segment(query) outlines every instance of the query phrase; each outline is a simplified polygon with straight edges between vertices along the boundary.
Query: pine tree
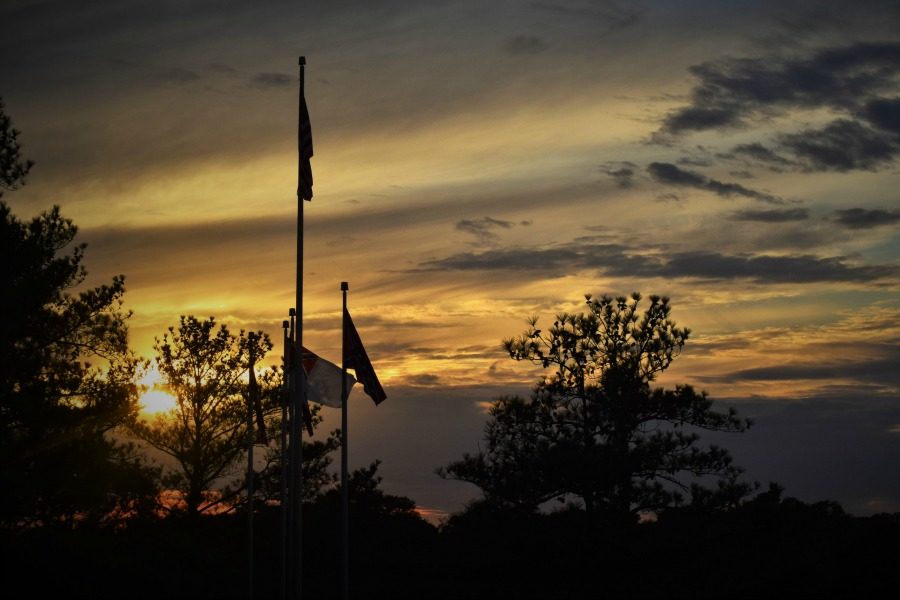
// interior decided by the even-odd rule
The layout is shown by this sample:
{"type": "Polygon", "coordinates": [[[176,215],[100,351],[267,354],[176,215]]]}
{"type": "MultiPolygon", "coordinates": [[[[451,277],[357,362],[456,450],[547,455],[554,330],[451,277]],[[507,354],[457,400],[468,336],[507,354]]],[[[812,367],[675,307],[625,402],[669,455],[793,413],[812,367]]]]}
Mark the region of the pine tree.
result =
{"type": "Polygon", "coordinates": [[[678,356],[691,333],[671,320],[669,299],[651,295],[649,307],[639,312],[640,294],[633,294],[631,298],[587,297],[587,314],[560,314],[546,332],[538,328],[536,317],[523,335],[503,341],[512,359],[530,361],[548,370],[529,399],[503,396],[492,404],[485,437],[486,449],[475,455],[468,455],[438,471],[443,477],[472,482],[481,488],[488,500],[532,510],[550,499],[577,497],[587,512],[611,515],[620,520],[633,521],[637,514],[681,503],[688,496],[710,504],[735,500],[748,492],[750,487],[737,481],[741,470],[733,464],[728,450],[715,446],[699,447],[699,430],[741,432],[751,425],[732,410],[716,412],[708,395],[684,384],[671,389],[651,388],[651,384],[678,356]],[[718,482],[712,493],[703,485],[711,478],[718,482]]]}

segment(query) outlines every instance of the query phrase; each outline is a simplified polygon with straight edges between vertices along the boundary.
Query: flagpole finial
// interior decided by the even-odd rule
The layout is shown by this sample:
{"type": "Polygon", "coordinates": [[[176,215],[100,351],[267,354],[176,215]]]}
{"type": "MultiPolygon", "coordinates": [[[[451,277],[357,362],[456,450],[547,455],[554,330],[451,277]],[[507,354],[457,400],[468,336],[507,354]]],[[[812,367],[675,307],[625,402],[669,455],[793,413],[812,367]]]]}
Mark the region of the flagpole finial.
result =
{"type": "Polygon", "coordinates": [[[300,66],[304,66],[306,63],[306,57],[304,56],[300,56],[299,59],[299,64],[300,66]]]}
{"type": "Polygon", "coordinates": [[[344,281],[342,282],[341,283],[341,291],[347,291],[349,290],[349,286],[348,282],[344,281]]]}

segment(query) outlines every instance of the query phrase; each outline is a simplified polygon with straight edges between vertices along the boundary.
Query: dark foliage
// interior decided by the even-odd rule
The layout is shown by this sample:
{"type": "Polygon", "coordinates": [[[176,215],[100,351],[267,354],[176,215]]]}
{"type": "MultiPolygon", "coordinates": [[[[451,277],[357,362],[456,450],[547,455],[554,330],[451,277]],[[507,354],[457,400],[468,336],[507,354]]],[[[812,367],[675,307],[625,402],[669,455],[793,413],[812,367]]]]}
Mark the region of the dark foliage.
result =
{"type": "Polygon", "coordinates": [[[25,178],[33,165],[32,161],[22,158],[21,149],[18,139],[20,132],[13,127],[11,119],[5,112],[2,98],[0,98],[0,198],[4,192],[14,190],[25,183],[25,178]]]}
{"type": "MultiPolygon", "coordinates": [[[[286,399],[283,371],[280,367],[266,370],[259,379],[261,404],[270,443],[267,448],[257,447],[256,451],[261,452],[265,459],[264,465],[256,474],[256,499],[265,502],[275,502],[279,500],[281,487],[281,456],[282,404],[286,399]]],[[[333,488],[337,481],[337,476],[331,471],[332,454],[340,448],[340,429],[335,429],[322,439],[314,439],[304,436],[302,454],[303,458],[302,473],[304,502],[313,503],[324,493],[333,488]]],[[[323,421],[320,405],[311,402],[309,416],[313,428],[316,432],[323,421]]]]}
{"type": "Polygon", "coordinates": [[[166,483],[183,494],[184,508],[190,516],[216,506],[219,497],[211,498],[209,493],[223,478],[236,473],[252,430],[248,430],[247,415],[246,383],[241,379],[247,373],[251,352],[260,360],[273,345],[264,332],[231,334],[224,324],[217,327],[214,318],[200,320],[193,316],[181,316],[179,326],[170,328],[161,340],[156,340],[157,365],[170,391],[176,398],[176,407],[172,412],[159,414],[150,422],[136,422],[133,428],[136,434],[154,447],[175,459],[178,467],[167,472],[166,483]]]}
{"type": "Polygon", "coordinates": [[[537,328],[536,317],[526,333],[503,343],[513,360],[529,360],[549,370],[529,400],[507,396],[494,401],[485,433],[485,450],[439,470],[441,476],[476,483],[492,506],[506,505],[530,512],[551,499],[579,498],[587,512],[632,522],[639,513],[681,504],[686,493],[692,501],[709,505],[733,505],[751,489],[738,481],[741,470],[733,465],[728,451],[717,446],[699,447],[699,430],[743,432],[750,423],[737,417],[735,411],[716,412],[706,394],[684,384],[673,389],[651,388],[651,382],[677,358],[690,333],[670,319],[669,299],[651,296],[649,307],[639,313],[640,295],[630,298],[587,298],[588,314],[560,314],[546,333],[537,328]],[[717,486],[710,490],[700,484],[715,478],[717,486]]]}
{"type": "MultiPolygon", "coordinates": [[[[517,513],[482,503],[453,518],[438,531],[410,512],[387,509],[362,490],[372,488],[365,482],[351,507],[351,593],[354,598],[498,599],[595,598],[804,598],[891,597],[900,583],[900,514],[851,517],[833,502],[806,503],[782,496],[777,486],[731,510],[713,512],[691,508],[670,509],[655,522],[642,523],[625,536],[600,527],[581,510],[565,510],[549,514],[517,513]]],[[[133,521],[125,528],[36,529],[0,535],[5,591],[26,590],[32,597],[149,598],[246,598],[245,520],[239,515],[222,515],[195,520],[133,521]]],[[[338,506],[329,497],[304,508],[304,590],[307,597],[327,599],[339,597],[338,506]]],[[[257,513],[255,588],[258,599],[280,596],[280,541],[277,506],[257,513]]]]}
{"type": "MultiPolygon", "coordinates": [[[[136,415],[138,391],[133,381],[139,362],[127,347],[127,312],[122,309],[125,277],[117,276],[107,285],[85,289],[86,270],[82,263],[85,245],[73,242],[78,230],[71,220],[63,218],[58,207],[25,222],[18,219],[4,202],[0,202],[0,289],[3,317],[0,321],[0,490],[0,524],[5,527],[23,527],[37,524],[106,521],[155,508],[155,471],[145,468],[134,447],[114,442],[113,432],[136,415]]],[[[31,163],[20,158],[15,129],[0,110],[2,189],[11,190],[23,183],[31,163]]]]}

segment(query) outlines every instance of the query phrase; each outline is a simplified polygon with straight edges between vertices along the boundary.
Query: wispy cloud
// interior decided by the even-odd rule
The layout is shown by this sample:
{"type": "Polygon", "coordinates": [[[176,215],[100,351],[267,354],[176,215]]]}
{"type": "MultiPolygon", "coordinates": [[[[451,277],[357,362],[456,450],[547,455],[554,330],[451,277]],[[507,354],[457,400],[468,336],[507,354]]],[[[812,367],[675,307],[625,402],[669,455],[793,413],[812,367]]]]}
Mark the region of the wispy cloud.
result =
{"type": "Polygon", "coordinates": [[[270,72],[260,72],[250,77],[249,81],[251,86],[265,88],[277,88],[294,87],[297,83],[296,77],[282,73],[270,72]]]}
{"type": "Polygon", "coordinates": [[[860,360],[843,360],[824,363],[818,360],[814,362],[799,361],[783,364],[745,369],[724,373],[719,377],[723,381],[771,381],[818,380],[829,382],[836,380],[856,381],[867,384],[873,384],[895,388],[900,387],[900,370],[896,369],[900,361],[900,344],[885,344],[878,348],[878,356],[868,356],[860,360]]]}
{"type": "Polygon", "coordinates": [[[671,163],[654,162],[647,165],[647,170],[653,179],[660,183],[673,186],[694,188],[711,192],[723,198],[731,198],[737,196],[745,197],[769,203],[782,204],[783,200],[775,196],[747,188],[737,183],[723,182],[707,177],[694,171],[685,170],[671,163]]]}
{"type": "Polygon", "coordinates": [[[475,237],[474,245],[483,246],[488,246],[496,244],[501,237],[496,233],[497,229],[511,229],[515,224],[511,222],[486,216],[479,219],[464,219],[457,222],[455,228],[460,231],[468,233],[475,237]]]}
{"type": "Polygon", "coordinates": [[[767,223],[775,223],[806,220],[810,217],[808,209],[802,208],[791,209],[753,210],[744,210],[736,212],[730,217],[734,220],[743,221],[751,221],[767,223]]]}
{"type": "Polygon", "coordinates": [[[890,211],[878,209],[850,208],[848,209],[839,209],[834,212],[833,220],[837,223],[845,227],[852,229],[869,229],[882,226],[893,225],[900,222],[900,210],[894,210],[890,211]]]}
{"type": "Polygon", "coordinates": [[[722,158],[731,158],[736,156],[748,159],[761,164],[772,170],[780,171],[797,166],[797,163],[786,158],[778,154],[773,150],[758,142],[746,144],[740,144],[734,147],[731,152],[720,156],[722,158]]]}
{"type": "Polygon", "coordinates": [[[804,255],[728,254],[710,251],[684,251],[667,253],[641,253],[639,249],[628,249],[618,244],[596,244],[580,243],[546,248],[515,248],[490,250],[479,253],[460,253],[441,259],[426,261],[420,265],[424,270],[465,271],[528,271],[541,274],[545,277],[557,277],[580,270],[591,270],[599,274],[624,277],[661,277],[706,280],[747,280],[765,284],[794,283],[839,282],[871,283],[896,276],[898,269],[892,265],[854,265],[844,257],[823,257],[804,255]]]}
{"type": "Polygon", "coordinates": [[[629,161],[609,162],[600,167],[600,171],[613,179],[619,188],[627,189],[633,187],[636,175],[639,168],[637,164],[629,161]]]}
{"type": "Polygon", "coordinates": [[[829,171],[872,170],[892,162],[900,152],[900,138],[896,138],[894,134],[879,132],[858,122],[845,119],[840,119],[832,122],[823,128],[806,130],[796,133],[783,135],[778,138],[781,146],[791,152],[797,161],[804,169],[812,171],[829,171]]]}
{"type": "Polygon", "coordinates": [[[842,116],[824,125],[777,133],[767,143],[755,142],[737,145],[731,153],[757,162],[773,170],[794,169],[809,171],[844,171],[877,169],[893,163],[900,153],[900,124],[897,117],[900,100],[882,94],[896,94],[900,69],[900,42],[861,42],[855,44],[822,48],[808,57],[785,57],[731,58],[699,64],[690,69],[697,80],[688,105],[667,114],[654,138],[661,142],[693,132],[748,127],[760,121],[785,114],[824,109],[842,116]]]}
{"type": "Polygon", "coordinates": [[[850,265],[844,257],[819,257],[811,255],[778,256],[758,255],[726,255],[715,252],[692,252],[677,254],[663,264],[659,271],[662,276],[691,277],[703,279],[746,279],[762,283],[873,282],[896,275],[898,269],[891,265],[850,265]]]}
{"type": "Polygon", "coordinates": [[[673,134],[742,125],[767,111],[794,108],[830,107],[835,109],[852,110],[875,98],[877,94],[894,86],[897,69],[900,64],[900,43],[862,43],[822,49],[808,58],[733,58],[700,64],[690,69],[698,81],[691,94],[690,104],[669,114],[663,122],[661,132],[673,134]]]}

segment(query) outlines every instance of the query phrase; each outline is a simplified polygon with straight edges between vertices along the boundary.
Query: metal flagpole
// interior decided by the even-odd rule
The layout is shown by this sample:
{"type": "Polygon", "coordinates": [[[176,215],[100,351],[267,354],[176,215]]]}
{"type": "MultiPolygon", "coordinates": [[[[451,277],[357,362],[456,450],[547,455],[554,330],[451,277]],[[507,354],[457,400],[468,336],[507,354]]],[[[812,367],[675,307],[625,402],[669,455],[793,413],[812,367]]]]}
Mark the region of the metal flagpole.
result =
{"type": "Polygon", "coordinates": [[[342,579],[341,596],[343,600],[349,600],[349,500],[348,477],[348,399],[346,353],[346,341],[347,337],[346,324],[348,282],[341,282],[342,299],[343,303],[342,318],[342,374],[341,383],[342,389],[341,398],[341,524],[342,556],[341,569],[342,579]]]}
{"type": "Polygon", "coordinates": [[[293,453],[292,480],[295,484],[290,491],[292,497],[294,525],[295,568],[294,597],[298,600],[302,598],[302,484],[302,425],[306,395],[306,378],[302,363],[303,313],[303,248],[304,244],[303,231],[304,200],[302,192],[303,152],[302,142],[303,112],[305,97],[305,56],[300,56],[299,63],[300,100],[298,106],[298,208],[296,284],[296,317],[294,369],[296,374],[294,398],[295,402],[291,444],[295,449],[293,453]]]}
{"type": "Polygon", "coordinates": [[[254,515],[254,472],[253,467],[254,445],[254,420],[255,368],[255,348],[256,336],[253,332],[248,334],[249,350],[249,364],[248,401],[247,405],[248,411],[248,453],[247,476],[248,520],[247,525],[248,529],[247,544],[248,574],[248,599],[253,600],[254,592],[254,525],[253,521],[254,515]]]}
{"type": "MultiPolygon", "coordinates": [[[[281,530],[281,600],[287,599],[288,545],[289,534],[288,503],[288,417],[288,410],[290,390],[290,371],[293,363],[290,359],[292,339],[289,334],[290,321],[284,320],[282,324],[283,330],[283,381],[281,403],[281,485],[280,496],[281,530]]],[[[290,310],[291,320],[293,322],[293,309],[290,310]]]]}

